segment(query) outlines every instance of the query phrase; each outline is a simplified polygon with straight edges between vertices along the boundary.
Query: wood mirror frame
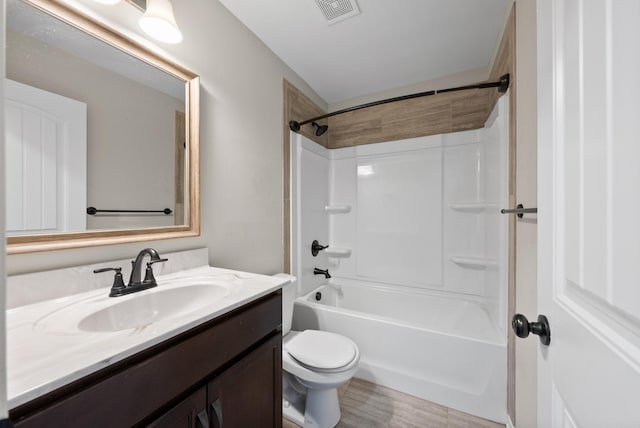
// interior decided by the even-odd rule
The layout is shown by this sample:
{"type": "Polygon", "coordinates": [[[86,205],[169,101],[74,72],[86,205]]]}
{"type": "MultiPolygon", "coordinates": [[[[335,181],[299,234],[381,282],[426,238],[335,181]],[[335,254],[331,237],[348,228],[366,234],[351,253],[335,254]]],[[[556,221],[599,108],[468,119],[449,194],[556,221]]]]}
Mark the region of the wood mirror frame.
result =
{"type": "Polygon", "coordinates": [[[94,246],[108,245],[176,238],[199,236],[200,232],[199,152],[199,76],[169,61],[70,8],[53,0],[22,0],[23,2],[43,11],[87,33],[108,44],[184,81],[186,88],[185,112],[186,116],[186,138],[188,150],[188,160],[184,177],[186,186],[185,198],[188,205],[188,214],[184,225],[135,229],[102,230],[48,234],[22,235],[7,237],[7,254],[16,254],[94,246]]]}

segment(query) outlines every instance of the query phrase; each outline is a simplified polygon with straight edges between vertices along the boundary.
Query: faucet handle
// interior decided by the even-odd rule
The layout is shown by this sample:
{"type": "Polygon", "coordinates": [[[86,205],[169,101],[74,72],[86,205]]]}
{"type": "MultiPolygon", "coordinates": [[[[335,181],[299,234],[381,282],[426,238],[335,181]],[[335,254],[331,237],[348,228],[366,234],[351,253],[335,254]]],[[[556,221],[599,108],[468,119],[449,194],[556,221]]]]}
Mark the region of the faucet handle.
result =
{"type": "Polygon", "coordinates": [[[163,259],[151,260],[146,264],[147,266],[145,272],[145,277],[143,281],[145,283],[156,283],[156,280],[153,273],[152,266],[154,264],[160,262],[165,262],[169,259],[165,258],[163,259]]]}
{"type": "Polygon", "coordinates": [[[312,256],[315,257],[318,255],[319,251],[321,251],[329,247],[329,245],[322,246],[324,245],[319,244],[318,240],[313,240],[311,248],[312,256]]]}
{"type": "Polygon", "coordinates": [[[97,269],[92,272],[97,273],[101,273],[111,271],[116,271],[113,282],[109,296],[111,297],[120,295],[121,291],[127,287],[124,283],[123,278],[120,267],[111,268],[113,267],[108,267],[104,268],[97,269]]]}
{"type": "Polygon", "coordinates": [[[105,268],[102,268],[93,270],[93,273],[101,273],[111,271],[115,271],[117,275],[117,273],[121,273],[121,267],[109,267],[105,268]]]}

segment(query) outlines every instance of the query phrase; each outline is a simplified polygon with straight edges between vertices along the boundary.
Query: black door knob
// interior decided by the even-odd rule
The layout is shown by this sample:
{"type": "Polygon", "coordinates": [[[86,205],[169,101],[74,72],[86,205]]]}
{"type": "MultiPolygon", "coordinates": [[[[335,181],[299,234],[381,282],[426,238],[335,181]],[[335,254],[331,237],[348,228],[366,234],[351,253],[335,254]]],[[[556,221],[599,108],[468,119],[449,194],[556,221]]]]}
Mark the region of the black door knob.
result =
{"type": "Polygon", "coordinates": [[[512,328],[517,337],[524,338],[528,337],[530,333],[532,333],[539,336],[540,342],[545,345],[550,345],[550,327],[547,318],[543,315],[539,315],[536,322],[529,322],[525,316],[521,314],[515,314],[512,319],[512,328]]]}

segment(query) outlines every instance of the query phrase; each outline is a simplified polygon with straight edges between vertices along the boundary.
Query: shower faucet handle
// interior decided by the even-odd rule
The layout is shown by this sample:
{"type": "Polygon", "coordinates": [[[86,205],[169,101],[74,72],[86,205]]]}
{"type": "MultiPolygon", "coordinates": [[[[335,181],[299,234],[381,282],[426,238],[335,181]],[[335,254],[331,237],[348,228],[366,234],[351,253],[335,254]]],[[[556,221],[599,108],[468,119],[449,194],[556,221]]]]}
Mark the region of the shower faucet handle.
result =
{"type": "Polygon", "coordinates": [[[329,245],[324,246],[320,244],[319,244],[318,240],[314,240],[312,243],[311,250],[312,256],[315,257],[318,255],[319,251],[321,251],[329,247],[329,245]]]}

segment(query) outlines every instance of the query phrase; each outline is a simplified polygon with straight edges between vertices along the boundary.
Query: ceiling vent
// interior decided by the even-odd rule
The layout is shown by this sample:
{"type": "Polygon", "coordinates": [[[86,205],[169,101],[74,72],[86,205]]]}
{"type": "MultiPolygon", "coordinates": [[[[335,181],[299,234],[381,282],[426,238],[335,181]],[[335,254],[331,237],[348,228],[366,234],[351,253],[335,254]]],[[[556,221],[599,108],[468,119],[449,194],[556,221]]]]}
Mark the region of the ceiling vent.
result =
{"type": "Polygon", "coordinates": [[[356,2],[356,0],[315,0],[327,20],[330,25],[344,20],[359,14],[361,13],[356,2]]]}

